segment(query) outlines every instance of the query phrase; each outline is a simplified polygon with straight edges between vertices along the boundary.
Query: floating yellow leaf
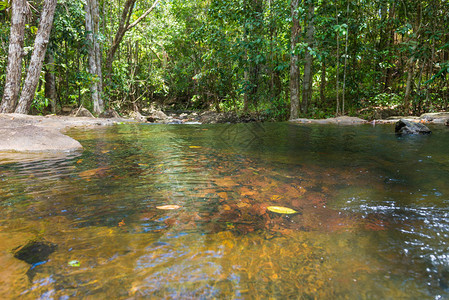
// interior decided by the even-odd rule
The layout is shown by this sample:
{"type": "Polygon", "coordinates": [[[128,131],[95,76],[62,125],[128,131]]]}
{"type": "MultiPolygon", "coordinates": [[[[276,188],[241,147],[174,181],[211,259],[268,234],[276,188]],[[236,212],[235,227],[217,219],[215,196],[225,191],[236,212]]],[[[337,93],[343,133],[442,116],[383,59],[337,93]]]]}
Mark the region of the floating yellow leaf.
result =
{"type": "Polygon", "coordinates": [[[281,214],[294,214],[298,212],[290,208],[278,206],[268,206],[267,209],[268,210],[272,212],[278,213],[281,214]]]}
{"type": "Polygon", "coordinates": [[[176,205],[165,205],[161,206],[157,206],[156,208],[162,210],[173,210],[178,209],[182,206],[176,205]]]}
{"type": "Polygon", "coordinates": [[[196,149],[198,149],[202,147],[200,146],[189,146],[189,148],[196,149]]]}

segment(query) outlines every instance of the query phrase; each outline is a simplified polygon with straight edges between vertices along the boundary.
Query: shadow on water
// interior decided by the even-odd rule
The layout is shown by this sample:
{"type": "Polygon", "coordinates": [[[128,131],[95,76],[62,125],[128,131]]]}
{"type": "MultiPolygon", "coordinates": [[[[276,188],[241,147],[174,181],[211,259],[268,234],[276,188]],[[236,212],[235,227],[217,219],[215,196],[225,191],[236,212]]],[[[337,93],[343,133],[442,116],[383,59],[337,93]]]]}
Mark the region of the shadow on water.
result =
{"type": "Polygon", "coordinates": [[[0,165],[0,240],[0,262],[8,268],[0,272],[0,295],[7,297],[25,296],[35,298],[95,297],[230,298],[407,298],[411,295],[422,298],[446,297],[448,282],[447,236],[449,227],[448,190],[445,180],[449,172],[449,161],[445,153],[449,145],[448,132],[437,128],[431,137],[396,137],[390,126],[369,127],[307,126],[253,123],[249,124],[146,126],[140,125],[124,125],[98,129],[71,130],[70,135],[80,141],[86,149],[83,154],[69,158],[0,165]],[[267,211],[268,206],[288,207],[299,212],[291,216],[267,211]]]}

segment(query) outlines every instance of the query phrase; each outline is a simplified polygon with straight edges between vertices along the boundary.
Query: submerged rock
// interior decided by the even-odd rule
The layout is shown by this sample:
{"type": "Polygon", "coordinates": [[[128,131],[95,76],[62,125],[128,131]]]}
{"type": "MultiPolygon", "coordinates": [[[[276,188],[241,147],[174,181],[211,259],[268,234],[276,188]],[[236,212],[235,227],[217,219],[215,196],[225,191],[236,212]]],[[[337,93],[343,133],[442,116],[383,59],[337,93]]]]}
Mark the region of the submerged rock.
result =
{"type": "Polygon", "coordinates": [[[409,121],[404,119],[402,119],[397,122],[395,126],[395,130],[396,134],[402,135],[405,134],[431,134],[431,130],[426,126],[423,124],[416,122],[409,121]]]}
{"type": "Polygon", "coordinates": [[[57,249],[57,245],[47,241],[43,240],[38,241],[34,240],[29,242],[24,246],[15,249],[20,249],[15,252],[14,257],[27,263],[31,265],[30,269],[26,273],[31,283],[37,271],[35,267],[40,265],[46,262],[51,254],[57,249]]]}
{"type": "Polygon", "coordinates": [[[29,264],[34,265],[43,262],[47,261],[49,256],[57,249],[57,245],[47,241],[44,240],[40,241],[32,241],[28,242],[25,246],[19,248],[19,250],[15,252],[14,257],[21,260],[26,262],[29,264]]]}

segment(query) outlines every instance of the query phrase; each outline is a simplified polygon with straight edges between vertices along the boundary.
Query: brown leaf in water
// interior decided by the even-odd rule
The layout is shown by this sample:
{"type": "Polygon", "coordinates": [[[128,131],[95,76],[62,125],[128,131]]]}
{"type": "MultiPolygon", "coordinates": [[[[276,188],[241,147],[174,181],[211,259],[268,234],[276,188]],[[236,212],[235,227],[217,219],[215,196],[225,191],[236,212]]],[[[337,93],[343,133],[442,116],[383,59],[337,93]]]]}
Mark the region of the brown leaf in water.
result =
{"type": "Polygon", "coordinates": [[[225,200],[228,200],[228,194],[225,192],[221,192],[217,194],[219,197],[225,200]]]}
{"type": "Polygon", "coordinates": [[[215,179],[215,183],[220,187],[233,187],[238,185],[237,183],[233,181],[230,177],[222,177],[224,178],[219,178],[215,179]]]}
{"type": "Polygon", "coordinates": [[[250,207],[250,204],[246,202],[239,202],[235,205],[237,205],[237,207],[242,208],[250,207]]]}
{"type": "Polygon", "coordinates": [[[99,167],[99,168],[87,170],[79,173],[79,176],[84,179],[88,179],[94,176],[104,176],[107,170],[108,172],[109,168],[110,167],[99,167]]]}
{"type": "Polygon", "coordinates": [[[255,204],[252,206],[252,210],[255,214],[260,215],[266,214],[267,209],[268,205],[269,204],[261,204],[257,203],[259,204],[255,204]]]}
{"type": "Polygon", "coordinates": [[[222,207],[224,211],[228,211],[232,209],[231,208],[229,205],[225,204],[226,205],[222,205],[224,206],[222,207]]]}
{"type": "Polygon", "coordinates": [[[242,187],[239,192],[241,196],[252,196],[256,194],[256,191],[252,190],[251,190],[247,187],[242,187]]]}

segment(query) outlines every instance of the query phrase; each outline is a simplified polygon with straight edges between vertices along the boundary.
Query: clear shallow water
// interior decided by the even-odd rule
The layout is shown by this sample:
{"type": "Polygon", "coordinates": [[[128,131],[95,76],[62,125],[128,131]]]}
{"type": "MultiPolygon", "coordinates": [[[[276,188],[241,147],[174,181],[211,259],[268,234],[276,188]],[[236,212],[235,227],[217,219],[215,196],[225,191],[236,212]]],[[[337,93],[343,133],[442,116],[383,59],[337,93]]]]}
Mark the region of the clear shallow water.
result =
{"type": "Polygon", "coordinates": [[[123,125],[100,129],[72,130],[69,134],[83,144],[85,152],[70,157],[14,163],[0,158],[0,296],[8,298],[44,298],[67,299],[71,297],[114,298],[125,299],[146,297],[175,298],[233,298],[237,299],[268,298],[407,298],[436,299],[449,297],[449,184],[449,129],[437,126],[431,136],[395,137],[392,126],[369,127],[298,126],[287,124],[241,124],[237,125],[123,125]],[[44,261],[31,265],[14,257],[14,252],[31,240],[58,245],[44,261]],[[266,211],[268,205],[286,206],[301,212],[290,217],[266,211]],[[157,206],[170,204],[181,206],[175,210],[158,210],[157,206]]]}

